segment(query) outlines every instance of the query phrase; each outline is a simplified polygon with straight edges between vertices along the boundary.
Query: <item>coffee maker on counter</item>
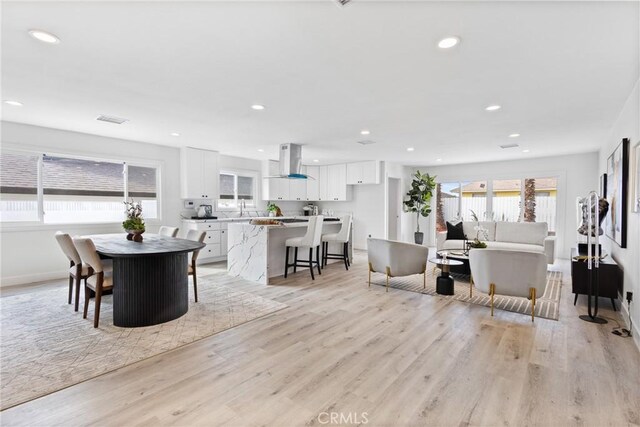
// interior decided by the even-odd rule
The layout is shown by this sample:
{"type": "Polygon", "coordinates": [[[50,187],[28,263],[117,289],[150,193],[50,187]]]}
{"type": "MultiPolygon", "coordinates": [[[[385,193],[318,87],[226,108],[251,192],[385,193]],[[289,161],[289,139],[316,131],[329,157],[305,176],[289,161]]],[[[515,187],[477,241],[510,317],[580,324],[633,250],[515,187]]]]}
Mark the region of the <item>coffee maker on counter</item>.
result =
{"type": "Polygon", "coordinates": [[[316,206],[311,203],[309,203],[309,204],[303,207],[303,215],[305,216],[309,216],[314,215],[312,216],[317,216],[319,211],[317,206],[316,206]]]}

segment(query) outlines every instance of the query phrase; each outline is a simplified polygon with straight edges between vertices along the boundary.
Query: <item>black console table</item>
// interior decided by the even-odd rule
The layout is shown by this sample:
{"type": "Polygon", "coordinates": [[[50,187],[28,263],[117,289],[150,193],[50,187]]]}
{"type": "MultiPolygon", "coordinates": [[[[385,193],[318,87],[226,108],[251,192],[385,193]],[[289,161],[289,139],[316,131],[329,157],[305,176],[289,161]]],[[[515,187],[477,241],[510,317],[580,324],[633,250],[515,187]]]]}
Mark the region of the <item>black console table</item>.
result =
{"type": "MultiPolygon", "coordinates": [[[[616,306],[615,301],[618,297],[618,293],[622,292],[623,282],[623,276],[622,271],[616,262],[609,256],[600,261],[599,270],[599,287],[598,296],[603,297],[610,298],[615,312],[616,306]]],[[[579,255],[577,248],[572,248],[571,255],[572,262],[571,266],[572,286],[572,291],[575,295],[574,302],[575,306],[579,294],[588,295],[588,285],[589,275],[587,265],[587,261],[578,261],[573,258],[579,255]]]]}

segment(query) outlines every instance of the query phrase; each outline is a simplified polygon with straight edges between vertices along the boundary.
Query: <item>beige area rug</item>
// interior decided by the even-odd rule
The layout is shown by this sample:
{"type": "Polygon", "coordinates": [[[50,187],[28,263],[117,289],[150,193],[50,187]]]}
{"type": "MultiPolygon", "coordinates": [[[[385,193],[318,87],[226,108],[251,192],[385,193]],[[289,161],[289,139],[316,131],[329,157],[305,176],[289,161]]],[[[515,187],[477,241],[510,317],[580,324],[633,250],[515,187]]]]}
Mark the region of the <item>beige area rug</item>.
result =
{"type": "Polygon", "coordinates": [[[138,328],[123,328],[112,326],[112,296],[103,296],[99,329],[93,329],[93,301],[90,305],[88,319],[82,319],[82,309],[77,313],[73,311],[73,306],[66,304],[67,295],[65,287],[0,298],[0,370],[0,410],[8,408],[182,346],[283,309],[287,305],[245,292],[234,290],[231,286],[240,280],[221,274],[200,279],[198,284],[199,302],[195,304],[190,281],[190,306],[187,314],[176,320],[160,325],[138,328]]]}
{"type": "MultiPolygon", "coordinates": [[[[490,307],[490,296],[481,292],[474,287],[473,296],[469,298],[469,276],[452,273],[451,276],[454,280],[454,295],[451,296],[436,294],[436,278],[440,273],[439,269],[430,268],[427,272],[427,282],[426,289],[423,288],[423,275],[390,278],[388,287],[426,294],[490,307]]],[[[562,273],[558,271],[548,271],[546,288],[543,296],[536,299],[535,316],[558,321],[562,281],[562,273]]],[[[530,301],[526,298],[494,295],[494,308],[519,313],[530,315],[531,311],[530,301]]],[[[385,275],[372,273],[372,284],[385,286],[385,275]]]]}

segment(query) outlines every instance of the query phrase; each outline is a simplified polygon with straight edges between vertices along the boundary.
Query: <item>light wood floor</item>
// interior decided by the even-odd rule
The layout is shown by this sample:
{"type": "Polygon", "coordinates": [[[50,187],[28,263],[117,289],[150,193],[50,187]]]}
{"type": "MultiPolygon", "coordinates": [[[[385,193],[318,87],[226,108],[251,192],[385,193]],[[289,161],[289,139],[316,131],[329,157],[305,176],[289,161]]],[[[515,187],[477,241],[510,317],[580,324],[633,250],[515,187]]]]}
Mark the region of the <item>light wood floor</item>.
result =
{"type": "MultiPolygon", "coordinates": [[[[601,326],[582,322],[577,316],[585,312],[584,296],[574,308],[569,273],[565,271],[560,321],[537,319],[533,325],[528,316],[498,310],[492,319],[487,308],[405,291],[366,286],[366,263],[361,253],[348,273],[338,264],[330,265],[313,283],[305,270],[271,285],[243,284],[240,289],[283,302],[290,307],[269,316],[2,412],[1,425],[131,425],[320,426],[331,419],[325,413],[341,413],[360,423],[366,419],[371,426],[449,426],[472,425],[497,426],[640,425],[640,355],[631,339],[623,339],[610,333],[616,322],[601,326]]],[[[619,319],[604,299],[602,315],[619,319]]],[[[41,289],[37,287],[3,292],[3,296],[41,289]]]]}

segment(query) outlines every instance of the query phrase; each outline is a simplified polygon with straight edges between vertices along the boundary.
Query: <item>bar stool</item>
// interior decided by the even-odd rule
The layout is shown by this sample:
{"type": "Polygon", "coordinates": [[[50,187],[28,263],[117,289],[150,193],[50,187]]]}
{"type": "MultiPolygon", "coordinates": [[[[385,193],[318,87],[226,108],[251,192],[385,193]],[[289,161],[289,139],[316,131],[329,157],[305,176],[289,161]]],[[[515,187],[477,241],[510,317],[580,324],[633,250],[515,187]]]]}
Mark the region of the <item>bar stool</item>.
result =
{"type": "Polygon", "coordinates": [[[344,261],[346,270],[348,270],[350,265],[348,254],[348,246],[352,225],[352,216],[348,214],[342,218],[342,225],[340,231],[337,233],[326,234],[322,235],[323,255],[323,267],[326,267],[328,259],[339,259],[344,261]],[[343,247],[343,254],[332,254],[328,252],[329,243],[342,243],[343,247]]]}
{"type": "Polygon", "coordinates": [[[320,254],[321,234],[322,234],[323,216],[317,216],[309,218],[306,234],[301,237],[290,238],[285,241],[286,250],[285,265],[285,270],[284,277],[287,278],[289,267],[294,267],[294,274],[298,267],[309,267],[312,279],[315,280],[313,269],[314,263],[318,269],[318,274],[321,274],[320,254]],[[298,264],[298,248],[309,248],[309,256],[308,260],[299,260],[307,264],[298,264]],[[291,247],[295,248],[294,260],[293,264],[289,264],[289,250],[291,247]],[[313,249],[316,248],[316,260],[313,262],[313,249]]]}

